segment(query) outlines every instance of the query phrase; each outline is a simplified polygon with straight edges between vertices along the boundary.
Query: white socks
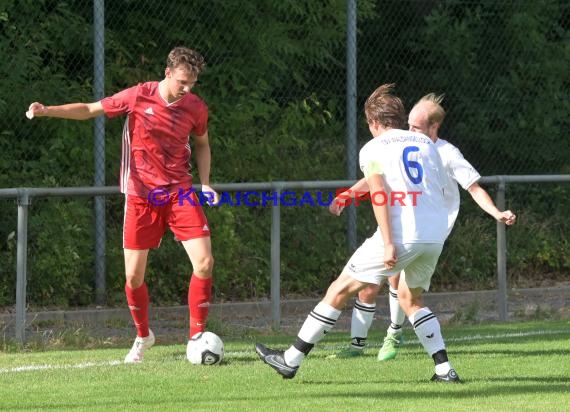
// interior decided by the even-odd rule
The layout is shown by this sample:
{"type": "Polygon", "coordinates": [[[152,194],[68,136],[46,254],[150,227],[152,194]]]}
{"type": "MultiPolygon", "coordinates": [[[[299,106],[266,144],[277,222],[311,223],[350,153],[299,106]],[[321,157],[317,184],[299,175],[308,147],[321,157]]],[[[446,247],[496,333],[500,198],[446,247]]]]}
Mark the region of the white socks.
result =
{"type": "Polygon", "coordinates": [[[352,313],[351,326],[351,348],[362,350],[366,343],[368,333],[374,317],[376,307],[376,303],[370,304],[361,302],[356,298],[352,313]]]}
{"type": "Polygon", "coordinates": [[[420,342],[426,351],[431,356],[438,351],[446,349],[443,339],[439,322],[434,314],[426,307],[417,311],[410,316],[409,319],[420,342]]]}
{"type": "Polygon", "coordinates": [[[406,316],[404,312],[400,306],[398,298],[397,289],[393,289],[390,284],[389,291],[389,303],[391,324],[387,331],[392,334],[401,331],[402,326],[405,321],[406,316]]]}
{"type": "Polygon", "coordinates": [[[434,359],[435,364],[435,373],[439,375],[446,375],[452,367],[448,360],[443,339],[441,332],[441,328],[436,316],[426,306],[412,314],[409,319],[420,342],[428,354],[434,359]]]}
{"type": "Polygon", "coordinates": [[[341,313],[341,311],[321,301],[307,317],[298,334],[297,342],[284,352],[284,361],[290,366],[299,366],[301,362],[315,344],[319,342],[334,326],[341,313]]]}

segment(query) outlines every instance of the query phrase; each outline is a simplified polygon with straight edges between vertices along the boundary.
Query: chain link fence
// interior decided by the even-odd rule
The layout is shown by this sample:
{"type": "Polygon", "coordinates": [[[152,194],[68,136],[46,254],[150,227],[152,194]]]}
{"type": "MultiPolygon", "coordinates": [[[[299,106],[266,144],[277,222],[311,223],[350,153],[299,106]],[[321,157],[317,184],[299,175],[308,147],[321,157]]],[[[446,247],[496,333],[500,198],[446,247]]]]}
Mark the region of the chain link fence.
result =
{"type": "MultiPolygon", "coordinates": [[[[371,0],[273,1],[183,0],[164,2],[149,0],[4,0],[0,5],[0,53],[10,57],[0,64],[4,95],[0,96],[0,150],[7,155],[0,159],[0,187],[12,187],[118,185],[122,121],[79,122],[50,119],[27,121],[23,114],[32,100],[51,105],[77,101],[94,101],[142,81],[162,79],[167,51],[180,44],[193,48],[204,54],[208,66],[194,91],[209,103],[211,141],[214,159],[211,182],[242,182],[276,180],[336,180],[359,176],[356,170],[358,150],[370,137],[361,111],[366,98],[380,84],[394,82],[408,109],[429,91],[446,95],[443,104],[448,113],[440,135],[455,144],[483,175],[510,174],[570,174],[570,141],[562,132],[569,129],[570,98],[570,4],[563,0],[371,0]],[[352,134],[347,119],[356,117],[353,151],[345,136],[352,134]],[[349,36],[351,16],[355,17],[356,41],[353,45],[349,36]],[[350,99],[356,100],[356,113],[347,113],[350,99]],[[355,59],[346,58],[349,47],[356,47],[355,59]],[[353,95],[346,91],[352,80],[356,81],[353,95]]],[[[109,235],[90,258],[73,270],[88,272],[105,256],[120,256],[121,199],[69,200],[69,204],[96,209],[95,230],[109,235]]],[[[4,255],[11,253],[14,227],[12,212],[2,205],[4,255]]],[[[241,258],[264,262],[254,270],[262,277],[268,263],[263,253],[247,251],[235,245],[237,251],[217,261],[241,258]]],[[[42,221],[48,224],[59,209],[61,218],[76,218],[54,205],[49,212],[35,208],[38,231],[42,221]]],[[[237,228],[226,236],[241,236],[239,215],[212,211],[213,219],[235,222],[237,228]]],[[[338,244],[330,266],[338,269],[347,254],[338,244]]],[[[107,279],[116,278],[121,266],[110,262],[107,279]]],[[[43,244],[30,245],[32,257],[46,247],[47,238],[43,244]]],[[[12,277],[12,265],[3,270],[3,278],[12,277]]],[[[107,287],[120,290],[118,282],[107,287]]]]}
{"type": "MultiPolygon", "coordinates": [[[[360,145],[369,138],[361,112],[364,99],[380,84],[394,81],[408,108],[428,91],[445,94],[444,106],[449,111],[441,134],[457,144],[483,175],[568,173],[569,142],[559,134],[568,124],[570,7],[566,1],[498,0],[467,0],[431,1],[427,0],[325,1],[310,2],[292,1],[173,1],[166,4],[152,1],[105,0],[46,1],[6,0],[0,10],[0,19],[6,39],[3,52],[14,59],[4,64],[5,81],[17,80],[16,87],[25,86],[16,99],[3,98],[1,108],[7,112],[9,103],[42,99],[51,104],[99,98],[142,81],[162,78],[166,53],[175,45],[184,44],[203,52],[209,66],[196,91],[213,103],[211,126],[218,135],[227,135],[216,120],[229,115],[217,109],[219,99],[237,100],[226,93],[246,93],[282,106],[302,100],[336,116],[343,134],[347,76],[347,10],[354,8],[357,18],[357,61],[357,92],[360,145]],[[61,87],[53,94],[54,77],[61,81],[61,87]],[[96,83],[104,78],[104,88],[96,83]]],[[[107,184],[116,184],[116,144],[107,149],[107,184]]],[[[17,132],[32,147],[42,144],[42,136],[29,124],[17,132]]],[[[81,129],[85,151],[92,136],[93,124],[81,129]]],[[[107,139],[117,142],[118,123],[107,127],[107,139]]],[[[13,119],[3,117],[0,124],[3,130],[13,130],[13,119]]],[[[87,172],[81,184],[93,184],[93,174],[87,172]]],[[[34,160],[34,155],[23,150],[21,160],[34,160]]],[[[231,133],[241,133],[241,125],[236,124],[231,133]]]]}

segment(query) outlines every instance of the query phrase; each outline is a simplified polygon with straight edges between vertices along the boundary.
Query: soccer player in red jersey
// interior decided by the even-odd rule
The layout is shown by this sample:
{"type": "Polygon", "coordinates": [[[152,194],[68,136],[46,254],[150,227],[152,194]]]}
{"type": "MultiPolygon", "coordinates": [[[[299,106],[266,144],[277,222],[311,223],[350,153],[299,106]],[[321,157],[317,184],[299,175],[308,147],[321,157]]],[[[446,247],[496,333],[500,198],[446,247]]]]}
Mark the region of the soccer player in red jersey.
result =
{"type": "Polygon", "coordinates": [[[175,47],[167,56],[164,80],[141,83],[93,103],[73,103],[50,107],[34,101],[29,107],[27,117],[49,117],[84,120],[103,115],[110,117],[126,115],[123,136],[120,188],[126,199],[123,238],[126,280],[125,289],[128,305],[138,334],[132,348],[125,358],[125,363],[142,362],[145,350],[154,345],[155,337],[149,326],[148,312],[149,296],[144,278],[149,249],[158,247],[168,226],[187,252],[194,271],[190,279],[188,298],[190,327],[189,338],[205,329],[211,291],[213,263],[209,225],[196,195],[192,190],[192,177],[188,170],[191,154],[189,139],[193,138],[194,154],[203,191],[211,195],[212,204],[217,204],[219,196],[209,185],[211,154],[208,135],[208,109],[206,104],[191,91],[205,65],[204,58],[196,51],[183,47],[175,47]]]}

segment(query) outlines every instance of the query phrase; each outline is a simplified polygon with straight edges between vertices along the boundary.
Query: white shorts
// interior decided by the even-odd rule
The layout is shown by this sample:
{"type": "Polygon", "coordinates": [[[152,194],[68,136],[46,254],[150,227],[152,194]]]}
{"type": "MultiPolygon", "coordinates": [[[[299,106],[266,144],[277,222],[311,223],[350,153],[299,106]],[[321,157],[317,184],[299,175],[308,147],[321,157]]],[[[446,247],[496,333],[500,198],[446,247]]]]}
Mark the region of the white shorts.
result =
{"type": "Polygon", "coordinates": [[[384,248],[380,233],[376,231],[373,236],[367,239],[353,254],[343,269],[346,274],[361,282],[380,285],[384,279],[403,271],[402,275],[410,288],[421,288],[428,291],[435,268],[443,247],[441,243],[418,243],[396,244],[397,263],[392,269],[386,269],[383,262],[384,258],[384,248]]]}

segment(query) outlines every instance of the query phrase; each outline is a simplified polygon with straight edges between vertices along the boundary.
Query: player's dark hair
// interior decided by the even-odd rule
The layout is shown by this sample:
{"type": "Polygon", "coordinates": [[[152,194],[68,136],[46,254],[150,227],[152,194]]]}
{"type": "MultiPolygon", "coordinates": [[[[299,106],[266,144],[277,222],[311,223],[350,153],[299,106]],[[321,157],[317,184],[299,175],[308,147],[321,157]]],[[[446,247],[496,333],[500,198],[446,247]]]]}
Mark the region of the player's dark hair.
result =
{"type": "Polygon", "coordinates": [[[166,62],[166,66],[171,69],[174,69],[181,66],[183,67],[197,76],[201,73],[204,68],[206,64],[203,56],[199,53],[191,49],[184,47],[176,47],[172,49],[168,55],[166,62]]]}
{"type": "Polygon", "coordinates": [[[378,121],[384,127],[400,129],[405,129],[406,123],[406,114],[402,100],[398,97],[392,94],[395,84],[384,84],[377,88],[369,97],[366,101],[364,107],[367,122],[378,121]]]}

